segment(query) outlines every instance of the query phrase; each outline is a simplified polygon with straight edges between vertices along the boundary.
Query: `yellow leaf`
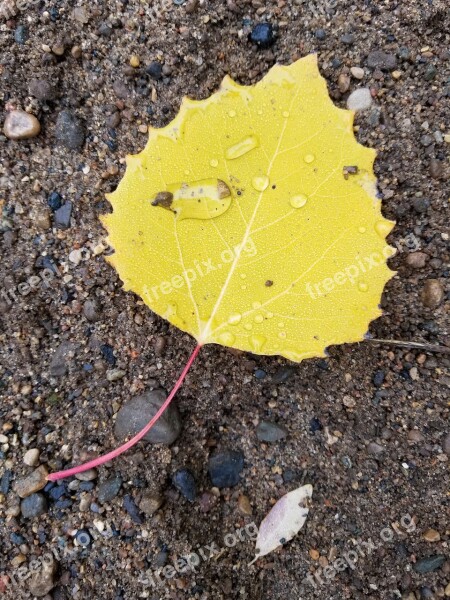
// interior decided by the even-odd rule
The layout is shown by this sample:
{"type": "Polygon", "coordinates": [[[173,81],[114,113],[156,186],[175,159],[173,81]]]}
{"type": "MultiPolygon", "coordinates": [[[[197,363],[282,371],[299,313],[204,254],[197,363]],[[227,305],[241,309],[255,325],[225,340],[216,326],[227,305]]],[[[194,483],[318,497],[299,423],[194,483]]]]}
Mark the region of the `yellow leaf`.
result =
{"type": "Polygon", "coordinates": [[[127,172],[114,193],[108,196],[114,211],[103,218],[115,254],[109,257],[124,283],[124,288],[138,294],[152,310],[196,338],[199,344],[216,343],[261,354],[282,355],[296,362],[311,356],[323,356],[328,345],[362,340],[371,320],[381,315],[379,304],[384,285],[392,276],[385,259],[393,254],[385,239],[394,224],[382,217],[372,165],[376,152],[357,143],[353,131],[353,112],[336,108],[328,96],[325,80],[319,74],[316,57],[312,54],[287,67],[276,65],[256,86],[240,86],[226,76],[218,92],[202,102],[185,98],[177,117],[163,129],[151,129],[147,145],[141,153],[127,157],[127,172]]]}

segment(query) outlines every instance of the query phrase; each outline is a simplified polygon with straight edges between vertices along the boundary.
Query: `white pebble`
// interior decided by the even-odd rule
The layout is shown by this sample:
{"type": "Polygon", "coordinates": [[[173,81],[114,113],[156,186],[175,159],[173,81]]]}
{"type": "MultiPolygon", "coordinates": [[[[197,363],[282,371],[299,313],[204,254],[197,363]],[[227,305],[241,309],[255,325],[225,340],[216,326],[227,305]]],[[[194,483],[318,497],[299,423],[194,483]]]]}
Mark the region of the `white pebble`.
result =
{"type": "Polygon", "coordinates": [[[24,464],[28,465],[29,466],[37,466],[39,462],[40,451],[38,449],[34,448],[33,449],[29,449],[25,454],[23,460],[24,464]]]}
{"type": "Polygon", "coordinates": [[[350,70],[352,75],[354,78],[359,80],[363,79],[364,75],[364,69],[360,67],[352,67],[350,70]]]}
{"type": "Polygon", "coordinates": [[[358,88],[351,93],[347,100],[347,108],[351,110],[360,111],[366,110],[371,107],[372,101],[372,97],[369,88],[358,88]]]}

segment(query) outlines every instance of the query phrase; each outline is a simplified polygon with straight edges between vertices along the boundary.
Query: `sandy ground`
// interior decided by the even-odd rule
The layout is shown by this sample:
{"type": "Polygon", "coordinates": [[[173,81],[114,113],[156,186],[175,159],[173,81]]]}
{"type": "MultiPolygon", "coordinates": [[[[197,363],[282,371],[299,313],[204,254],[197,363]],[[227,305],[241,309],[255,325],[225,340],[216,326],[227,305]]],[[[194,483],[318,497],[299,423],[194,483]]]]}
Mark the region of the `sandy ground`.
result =
{"type": "Polygon", "coordinates": [[[123,291],[116,273],[105,262],[99,246],[105,234],[97,217],[110,209],[104,195],[115,188],[124,170],[123,157],[144,147],[146,125],[162,126],[175,116],[183,95],[204,99],[217,88],[226,73],[245,85],[256,82],[276,62],[286,64],[314,50],[334,101],[344,108],[348,94],[359,86],[372,89],[373,106],[356,118],[358,140],[379,151],[376,167],[386,217],[398,221],[389,241],[401,250],[389,263],[398,273],[384,291],[383,316],[371,325],[372,336],[450,347],[446,280],[449,274],[448,177],[450,69],[448,4],[443,0],[398,2],[273,1],[143,2],[128,0],[87,3],[22,1],[19,10],[6,0],[0,2],[0,119],[17,107],[36,115],[43,129],[36,138],[16,142],[0,136],[1,284],[0,313],[0,531],[0,591],[9,599],[41,590],[46,598],[169,599],[412,599],[450,597],[448,455],[450,451],[448,390],[450,383],[448,354],[369,343],[333,347],[327,360],[309,360],[297,365],[282,359],[242,355],[217,347],[205,347],[178,396],[184,431],[171,447],[143,444],[103,469],[85,486],[43,491],[47,506],[39,517],[25,518],[13,483],[35,469],[22,461],[27,449],[39,449],[37,464],[53,470],[115,447],[114,416],[125,401],[151,387],[171,388],[194,346],[193,340],[151,313],[137,297],[123,291]],[[246,534],[228,549],[224,537],[263,519],[275,500],[303,482],[314,485],[313,503],[305,528],[289,545],[248,567],[255,545],[246,534]],[[246,463],[237,487],[212,492],[206,464],[213,449],[240,449],[246,463]],[[201,547],[204,554],[195,570],[145,584],[146,570],[152,573],[201,547]],[[199,487],[196,502],[190,503],[170,485],[173,472],[188,465],[199,487]],[[260,419],[281,423],[289,431],[286,440],[263,445],[255,434],[260,419]],[[64,109],[77,118],[73,151],[58,143],[57,117],[64,109]],[[55,192],[73,205],[70,226],[60,230],[47,200],[55,192]],[[248,41],[248,34],[256,22],[272,22],[277,39],[264,50],[248,41]],[[359,540],[359,561],[327,580],[323,568],[351,552],[359,540]],[[99,484],[118,473],[124,482],[115,498],[102,504],[97,499],[99,484]],[[148,496],[165,500],[153,516],[132,512],[148,496]],[[35,275],[42,280],[29,294],[9,294],[35,275]],[[29,569],[32,560],[38,560],[35,576],[19,581],[18,567],[29,569]],[[78,530],[85,529],[93,542],[84,548],[73,540],[78,530]],[[65,342],[69,351],[55,371],[54,354],[65,342]],[[378,67],[366,59],[377,49],[387,54],[378,67]],[[47,286],[41,274],[53,264],[57,269],[47,286]],[[48,572],[42,558],[51,551],[56,560],[48,572]],[[70,253],[84,249],[79,265],[69,259],[70,253]],[[214,543],[225,550],[220,556],[205,549],[214,543]],[[116,368],[124,373],[111,382],[106,375],[116,368]],[[363,67],[362,80],[349,72],[352,67],[363,67]],[[252,515],[245,513],[242,495],[251,503],[252,515]],[[86,301],[97,303],[94,316],[86,307],[86,301]],[[140,66],[130,67],[131,56],[138,55],[140,66]],[[436,281],[431,299],[428,280],[436,281]]]}

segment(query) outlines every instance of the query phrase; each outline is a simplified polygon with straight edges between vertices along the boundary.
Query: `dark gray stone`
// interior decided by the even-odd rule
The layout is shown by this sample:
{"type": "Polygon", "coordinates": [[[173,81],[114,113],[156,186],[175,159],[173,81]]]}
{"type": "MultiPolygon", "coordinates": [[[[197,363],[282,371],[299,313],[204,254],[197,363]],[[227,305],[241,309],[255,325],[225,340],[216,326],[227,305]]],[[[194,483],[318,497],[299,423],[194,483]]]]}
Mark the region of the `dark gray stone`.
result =
{"type": "Polygon", "coordinates": [[[100,484],[98,490],[97,496],[98,502],[102,504],[109,502],[116,497],[119,492],[122,485],[122,479],[119,474],[108,479],[100,484]]]}
{"type": "Polygon", "coordinates": [[[24,518],[32,518],[39,517],[47,511],[47,501],[44,495],[40,493],[34,493],[22,500],[21,505],[21,513],[24,518]]]}
{"type": "Polygon", "coordinates": [[[61,229],[68,229],[70,226],[71,215],[73,206],[72,202],[66,201],[60,208],[56,210],[54,214],[55,222],[56,226],[61,229]]]}
{"type": "Polygon", "coordinates": [[[414,571],[422,574],[432,572],[438,569],[442,566],[445,561],[445,555],[435,555],[431,556],[418,560],[413,566],[414,571]]]}
{"type": "Polygon", "coordinates": [[[262,420],[259,424],[257,428],[256,433],[258,440],[264,442],[273,443],[285,438],[287,435],[287,430],[283,427],[274,423],[267,421],[262,420]]]}
{"type": "Polygon", "coordinates": [[[60,377],[64,376],[67,372],[68,368],[68,361],[74,354],[76,350],[76,345],[70,342],[62,342],[58,347],[52,357],[49,368],[50,370],[50,374],[55,377],[60,377]]]}
{"type": "MultiPolygon", "coordinates": [[[[135,397],[125,404],[118,412],[115,425],[115,435],[121,439],[137,434],[148,423],[165,401],[166,397],[166,393],[162,390],[153,390],[141,395],[135,397]]],[[[181,419],[176,405],[172,402],[167,409],[143,439],[152,443],[161,443],[169,445],[175,441],[181,432],[181,419]]]]}
{"type": "Polygon", "coordinates": [[[191,502],[194,502],[196,495],[196,484],[195,479],[191,471],[186,468],[182,468],[175,472],[172,479],[174,487],[188,500],[191,502]]]}
{"type": "Polygon", "coordinates": [[[226,449],[215,454],[209,459],[208,468],[208,472],[213,485],[219,488],[232,487],[238,484],[240,472],[243,470],[244,464],[244,457],[241,451],[230,450],[226,449]]]}
{"type": "Polygon", "coordinates": [[[59,114],[57,118],[55,132],[55,136],[59,144],[62,145],[71,150],[79,150],[83,146],[85,139],[85,130],[84,125],[80,119],[69,110],[62,110],[59,114]]]}
{"type": "Polygon", "coordinates": [[[397,57],[393,54],[388,54],[381,50],[375,50],[370,52],[367,58],[366,62],[368,67],[372,69],[378,68],[382,70],[389,71],[395,70],[397,66],[397,57]]]}
{"type": "Polygon", "coordinates": [[[39,100],[44,102],[54,100],[56,97],[56,90],[48,80],[42,79],[33,79],[30,83],[28,89],[29,93],[33,96],[39,100]]]}

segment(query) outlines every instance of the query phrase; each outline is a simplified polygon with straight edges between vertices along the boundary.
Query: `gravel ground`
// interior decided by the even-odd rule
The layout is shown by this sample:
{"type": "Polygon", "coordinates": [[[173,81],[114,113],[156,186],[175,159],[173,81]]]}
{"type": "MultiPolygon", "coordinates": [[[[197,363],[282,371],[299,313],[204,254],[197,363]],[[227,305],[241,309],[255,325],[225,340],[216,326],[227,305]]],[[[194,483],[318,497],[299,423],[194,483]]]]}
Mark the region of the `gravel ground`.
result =
{"type": "Polygon", "coordinates": [[[124,171],[123,157],[145,146],[147,125],[162,126],[175,116],[183,94],[200,99],[217,89],[225,73],[245,84],[255,83],[276,61],[285,64],[314,51],[335,103],[344,107],[355,88],[370,88],[372,105],[357,115],[358,140],[379,150],[376,167],[386,217],[398,221],[389,241],[400,250],[390,263],[399,273],[388,284],[383,299],[384,315],[370,326],[372,336],[450,347],[446,283],[449,272],[448,189],[450,128],[450,19],[446,0],[372,2],[279,0],[177,1],[98,0],[90,4],[43,0],[0,0],[0,119],[18,109],[29,113],[6,125],[0,140],[0,249],[0,533],[0,590],[5,597],[198,599],[369,598],[380,600],[450,597],[448,461],[449,451],[449,353],[366,343],[331,348],[329,357],[296,365],[281,359],[245,355],[214,346],[203,349],[178,397],[178,412],[166,424],[169,438],[181,417],[182,432],[171,446],[145,442],[114,462],[85,477],[42,489],[43,469],[54,470],[116,447],[114,424],[124,403],[154,389],[170,389],[193,348],[193,341],[153,314],[134,296],[123,291],[115,271],[105,263],[104,231],[97,217],[110,209],[104,194],[114,189],[124,171]],[[251,534],[278,498],[304,482],[314,486],[312,507],[304,529],[290,544],[248,567],[254,548],[251,534]],[[212,486],[207,463],[215,452],[227,462],[227,448],[243,454],[245,464],[235,487],[212,486]],[[195,552],[202,556],[196,568],[169,577],[155,571],[195,552]],[[259,440],[257,425],[263,420],[282,425],[288,435],[272,443],[259,440]],[[323,569],[358,547],[360,559],[327,579],[323,569]],[[257,23],[272,23],[274,38],[258,46],[247,37],[257,23]],[[28,139],[13,140],[20,129],[28,139]]]}

